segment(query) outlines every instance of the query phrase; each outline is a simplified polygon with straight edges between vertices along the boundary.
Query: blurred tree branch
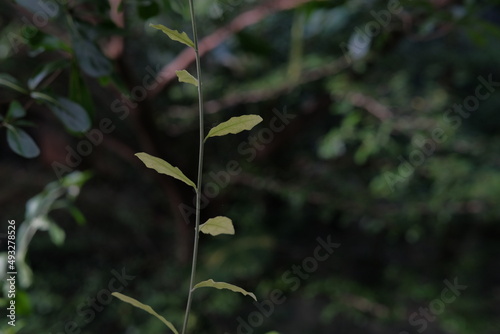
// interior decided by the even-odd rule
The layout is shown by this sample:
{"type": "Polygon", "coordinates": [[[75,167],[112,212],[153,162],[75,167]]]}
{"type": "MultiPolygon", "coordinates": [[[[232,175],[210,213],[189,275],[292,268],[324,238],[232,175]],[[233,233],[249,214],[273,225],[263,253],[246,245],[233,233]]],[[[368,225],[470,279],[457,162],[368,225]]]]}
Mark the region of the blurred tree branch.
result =
{"type": "MultiPolygon", "coordinates": [[[[259,22],[271,14],[281,11],[292,9],[308,2],[317,1],[322,0],[270,0],[250,10],[239,15],[235,18],[227,25],[217,30],[200,41],[199,48],[200,57],[204,55],[218,46],[229,37],[249,26],[259,22]]],[[[166,85],[176,78],[175,70],[181,70],[187,68],[195,59],[194,53],[190,48],[186,48],[171,62],[164,67],[158,74],[160,84],[153,90],[149,92],[148,98],[153,98],[163,90],[166,85]]]]}

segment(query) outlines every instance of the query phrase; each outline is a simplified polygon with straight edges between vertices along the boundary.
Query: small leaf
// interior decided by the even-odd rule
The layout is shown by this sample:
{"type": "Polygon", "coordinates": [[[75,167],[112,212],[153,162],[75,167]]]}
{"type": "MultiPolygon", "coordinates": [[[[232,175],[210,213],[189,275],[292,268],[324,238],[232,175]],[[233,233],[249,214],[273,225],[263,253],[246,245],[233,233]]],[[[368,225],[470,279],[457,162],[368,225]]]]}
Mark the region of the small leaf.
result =
{"type": "Polygon", "coordinates": [[[12,101],[9,107],[6,117],[8,121],[24,117],[26,115],[26,111],[25,110],[20,103],[16,100],[15,100],[13,101],[12,101]]]}
{"type": "Polygon", "coordinates": [[[59,179],[58,183],[64,187],[73,190],[67,193],[67,195],[71,200],[75,200],[79,193],[81,187],[92,177],[92,173],[88,171],[85,172],[75,171],[64,176],[63,178],[59,179]]]}
{"type": "Polygon", "coordinates": [[[10,88],[14,90],[23,94],[28,94],[28,91],[24,88],[21,85],[18,80],[11,76],[7,74],[0,74],[0,85],[10,88]]]}
{"type": "Polygon", "coordinates": [[[24,257],[22,258],[16,258],[16,267],[18,274],[17,280],[19,281],[19,285],[24,288],[28,287],[32,284],[33,280],[33,273],[30,267],[26,262],[24,257]]]}
{"type": "Polygon", "coordinates": [[[82,212],[75,206],[71,205],[70,204],[67,208],[67,209],[73,218],[79,225],[83,225],[86,223],[86,219],[82,212]]]}
{"type": "Polygon", "coordinates": [[[188,83],[193,85],[197,87],[198,85],[198,80],[185,70],[180,70],[182,71],[176,71],[177,76],[180,82],[188,83]]]}
{"type": "Polygon", "coordinates": [[[182,172],[179,168],[173,166],[167,162],[162,159],[152,156],[146,153],[138,153],[134,155],[136,155],[147,167],[155,170],[159,173],[168,175],[177,179],[191,186],[196,190],[196,185],[186,176],[182,172]]]}
{"type": "Polygon", "coordinates": [[[370,50],[370,46],[372,41],[371,35],[366,35],[359,30],[355,30],[355,31],[351,36],[349,40],[347,48],[348,48],[350,57],[354,59],[354,60],[358,60],[362,58],[367,55],[370,50]]]}
{"type": "Polygon", "coordinates": [[[51,240],[55,245],[60,246],[64,243],[65,237],[66,235],[64,230],[62,229],[50,219],[47,217],[45,217],[49,222],[48,230],[49,234],[51,240]]]}
{"type": "Polygon", "coordinates": [[[33,158],[39,155],[40,151],[37,145],[34,141],[26,132],[19,128],[11,126],[7,127],[7,141],[11,149],[16,153],[26,158],[33,158]]]}
{"type": "Polygon", "coordinates": [[[256,115],[242,115],[244,116],[232,117],[227,121],[222,123],[211,129],[205,139],[205,140],[211,137],[222,136],[228,134],[236,134],[245,130],[249,130],[259,123],[263,120],[260,116],[256,115]]]}
{"type": "Polygon", "coordinates": [[[121,300],[147,312],[154,316],[164,323],[173,333],[178,334],[178,332],[172,323],[168,321],[162,316],[160,315],[149,306],[142,303],[132,298],[117,292],[113,292],[112,295],[117,298],[121,300]]]}
{"type": "Polygon", "coordinates": [[[245,290],[237,286],[228,283],[222,282],[216,282],[211,279],[208,280],[204,281],[203,281],[197,284],[193,287],[193,290],[203,287],[212,287],[218,289],[227,289],[236,292],[242,293],[243,295],[247,295],[254,299],[256,302],[257,300],[256,296],[252,293],[245,290]]]}
{"type": "Polygon", "coordinates": [[[57,103],[48,103],[48,105],[54,113],[64,124],[67,128],[73,131],[78,132],[84,132],[90,129],[91,125],[91,121],[86,111],[78,104],[70,100],[63,97],[57,97],[56,100],[57,103]]]}
{"type": "Polygon", "coordinates": [[[171,39],[175,41],[177,41],[186,45],[192,48],[194,48],[194,44],[193,42],[188,36],[185,32],[178,32],[180,31],[170,29],[161,24],[153,25],[155,24],[150,24],[150,26],[154,28],[162,31],[171,39]]]}
{"type": "Polygon", "coordinates": [[[24,120],[26,119],[23,119],[19,120],[15,120],[10,123],[13,125],[19,127],[36,127],[36,123],[30,121],[24,120]]]}
{"type": "Polygon", "coordinates": [[[90,76],[96,78],[105,76],[110,75],[113,70],[113,66],[111,62],[101,51],[93,42],[84,39],[78,36],[73,36],[72,44],[74,53],[79,65],[83,71],[90,76]]]}
{"type": "Polygon", "coordinates": [[[221,234],[227,234],[234,235],[235,233],[234,227],[230,218],[219,216],[214,218],[208,219],[204,224],[200,225],[200,231],[206,234],[209,234],[215,236],[221,234]]]}

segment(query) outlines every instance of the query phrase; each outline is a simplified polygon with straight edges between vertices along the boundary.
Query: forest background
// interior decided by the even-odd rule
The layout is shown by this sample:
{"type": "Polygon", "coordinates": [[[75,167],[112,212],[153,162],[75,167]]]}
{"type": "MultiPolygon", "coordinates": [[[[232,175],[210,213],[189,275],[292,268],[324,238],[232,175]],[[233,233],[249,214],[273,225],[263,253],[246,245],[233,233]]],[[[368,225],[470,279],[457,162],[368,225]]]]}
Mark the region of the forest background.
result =
{"type": "MultiPolygon", "coordinates": [[[[253,131],[207,142],[203,218],[222,214],[234,220],[236,237],[201,237],[199,276],[233,282],[255,293],[259,302],[228,292],[204,290],[195,296],[190,331],[194,333],[361,333],[494,334],[500,326],[499,246],[500,150],[500,7],[498,1],[450,0],[417,1],[197,0],[208,129],[232,116],[255,113],[265,119],[253,131]]],[[[197,145],[196,89],[177,81],[175,70],[187,69],[194,73],[194,54],[148,25],[159,23],[190,34],[188,1],[174,0],[101,1],[22,0],[0,1],[0,245],[6,251],[9,222],[15,221],[17,236],[16,327],[8,325],[5,315],[0,322],[1,333],[165,333],[162,322],[109,296],[118,290],[147,304],[176,324],[181,322],[186,299],[193,233],[193,192],[176,181],[149,171],[133,154],[143,151],[163,158],[193,177],[196,173],[197,145]]],[[[2,256],[2,315],[8,306],[7,255],[2,256]]]]}

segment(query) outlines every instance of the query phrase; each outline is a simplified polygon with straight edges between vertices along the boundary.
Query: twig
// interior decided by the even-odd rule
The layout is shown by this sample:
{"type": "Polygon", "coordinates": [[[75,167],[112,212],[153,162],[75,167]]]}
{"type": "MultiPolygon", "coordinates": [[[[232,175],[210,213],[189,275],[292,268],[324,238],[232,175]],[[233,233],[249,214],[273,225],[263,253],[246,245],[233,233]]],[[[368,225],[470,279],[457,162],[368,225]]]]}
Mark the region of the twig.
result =
{"type": "Polygon", "coordinates": [[[203,99],[201,65],[197,28],[194,4],[194,0],[189,0],[190,13],[192,26],[194,47],[198,82],[197,88],[198,94],[199,120],[199,146],[198,169],[197,178],[196,201],[196,207],[195,230],[192,260],[192,264],[189,287],[188,297],[183,325],[181,334],[185,334],[187,329],[188,324],[193,293],[194,281],[196,273],[197,260],[198,256],[199,234],[201,207],[201,194],[203,170],[204,148],[204,140],[205,136],[204,131],[204,112],[203,107],[204,103],[203,99]]]}

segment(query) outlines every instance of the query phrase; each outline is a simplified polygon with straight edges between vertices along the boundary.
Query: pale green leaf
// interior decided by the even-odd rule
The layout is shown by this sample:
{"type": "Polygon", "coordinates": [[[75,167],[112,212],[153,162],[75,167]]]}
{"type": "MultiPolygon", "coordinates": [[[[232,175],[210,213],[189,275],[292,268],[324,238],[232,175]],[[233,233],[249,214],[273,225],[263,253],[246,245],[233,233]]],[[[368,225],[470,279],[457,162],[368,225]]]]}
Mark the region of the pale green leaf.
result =
{"type": "Polygon", "coordinates": [[[211,129],[205,139],[205,140],[211,137],[222,136],[228,134],[236,134],[245,130],[250,130],[264,119],[257,115],[242,115],[244,116],[232,117],[227,121],[220,124],[211,129]]]}
{"type": "Polygon", "coordinates": [[[193,290],[203,287],[212,287],[218,289],[227,289],[236,292],[242,293],[243,295],[247,295],[254,299],[256,302],[257,300],[256,296],[252,293],[245,290],[237,286],[228,283],[222,282],[216,282],[211,279],[208,280],[204,281],[203,281],[197,284],[193,287],[193,290]]]}
{"type": "Polygon", "coordinates": [[[171,39],[175,41],[177,41],[186,45],[192,48],[194,48],[194,44],[193,42],[188,36],[185,32],[178,32],[180,31],[170,29],[160,24],[150,24],[150,26],[163,32],[171,39]]]}
{"type": "Polygon", "coordinates": [[[155,170],[159,173],[168,175],[185,183],[191,186],[196,190],[196,185],[186,176],[182,172],[179,168],[173,166],[167,162],[162,159],[152,156],[146,153],[138,153],[134,155],[136,155],[147,167],[155,170]]]}
{"type": "Polygon", "coordinates": [[[235,231],[232,222],[228,217],[219,216],[214,218],[208,219],[204,224],[200,225],[200,231],[206,234],[209,234],[215,236],[221,234],[227,234],[234,235],[235,231]]]}
{"type": "Polygon", "coordinates": [[[143,310],[149,313],[157,318],[165,324],[169,329],[176,334],[178,334],[178,332],[171,322],[167,321],[164,317],[160,315],[149,306],[142,303],[132,298],[117,292],[113,292],[112,295],[117,298],[123,301],[143,310]]]}
{"type": "Polygon", "coordinates": [[[180,70],[182,71],[176,71],[177,76],[180,82],[191,84],[197,87],[198,85],[198,80],[185,70],[180,70]]]}

